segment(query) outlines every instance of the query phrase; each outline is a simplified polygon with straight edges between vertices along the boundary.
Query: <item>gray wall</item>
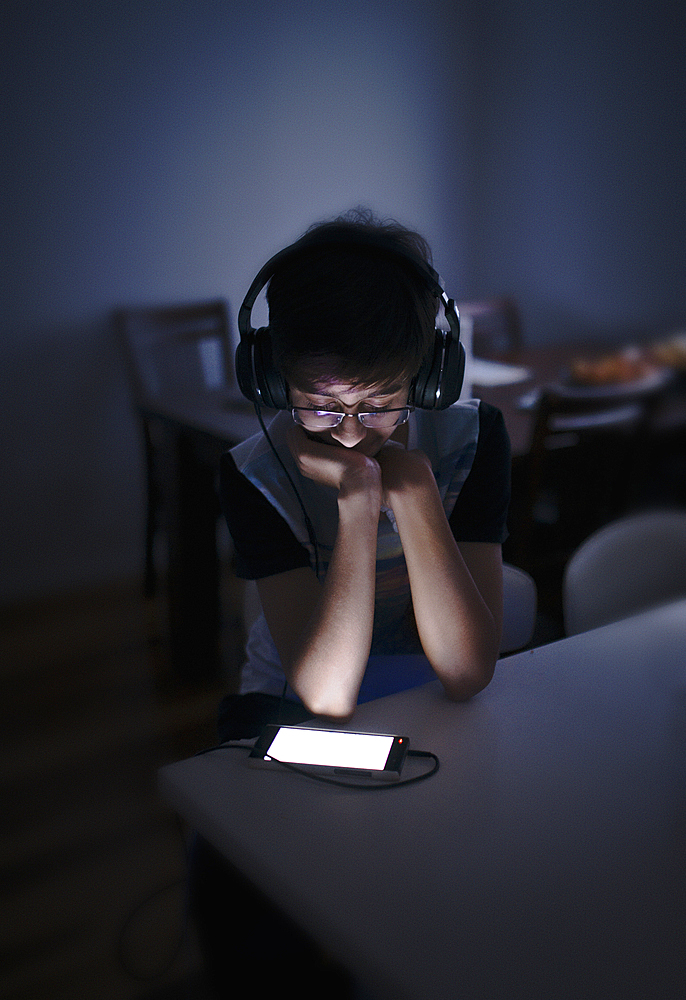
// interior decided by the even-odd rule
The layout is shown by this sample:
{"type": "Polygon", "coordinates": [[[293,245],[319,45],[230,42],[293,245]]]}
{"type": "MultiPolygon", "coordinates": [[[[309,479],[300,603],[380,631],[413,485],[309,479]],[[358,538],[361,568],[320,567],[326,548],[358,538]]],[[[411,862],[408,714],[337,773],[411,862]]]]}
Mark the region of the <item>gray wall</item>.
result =
{"type": "Polygon", "coordinates": [[[518,0],[512,3],[493,3],[483,31],[481,51],[486,52],[472,138],[475,154],[470,256],[476,290],[509,289],[521,298],[528,332],[534,340],[590,335],[605,337],[624,332],[660,330],[686,322],[686,4],[662,0],[646,5],[616,3],[612,0],[548,3],[543,0],[518,0]]]}
{"type": "Polygon", "coordinates": [[[534,342],[582,333],[602,337],[641,330],[664,331],[686,323],[684,161],[684,4],[657,2],[647,14],[626,12],[609,0],[559,4],[473,0],[349,0],[336,11],[314,0],[39,2],[9,2],[0,16],[6,110],[2,160],[4,289],[1,327],[3,464],[0,510],[0,599],[14,599],[129,575],[141,566],[143,496],[140,444],[109,314],[116,305],[176,301],[224,295],[234,313],[260,263],[313,222],[361,202],[422,230],[433,246],[435,261],[455,298],[509,291],[519,297],[528,338],[534,342]]]}

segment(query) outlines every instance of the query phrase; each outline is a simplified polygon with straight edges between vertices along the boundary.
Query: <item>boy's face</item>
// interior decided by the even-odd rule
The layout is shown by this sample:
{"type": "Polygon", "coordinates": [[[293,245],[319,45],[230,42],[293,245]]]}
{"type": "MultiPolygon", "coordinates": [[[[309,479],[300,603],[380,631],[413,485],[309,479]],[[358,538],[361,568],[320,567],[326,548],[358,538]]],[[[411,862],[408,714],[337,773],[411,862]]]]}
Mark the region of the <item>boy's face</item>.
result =
{"type": "Polygon", "coordinates": [[[315,432],[307,431],[309,435],[326,444],[354,449],[369,457],[374,457],[391,437],[404,442],[407,428],[404,424],[382,429],[365,427],[355,416],[358,412],[401,408],[407,405],[411,386],[409,380],[392,382],[367,388],[348,384],[332,379],[325,382],[289,387],[292,406],[346,413],[339,426],[315,432]]]}

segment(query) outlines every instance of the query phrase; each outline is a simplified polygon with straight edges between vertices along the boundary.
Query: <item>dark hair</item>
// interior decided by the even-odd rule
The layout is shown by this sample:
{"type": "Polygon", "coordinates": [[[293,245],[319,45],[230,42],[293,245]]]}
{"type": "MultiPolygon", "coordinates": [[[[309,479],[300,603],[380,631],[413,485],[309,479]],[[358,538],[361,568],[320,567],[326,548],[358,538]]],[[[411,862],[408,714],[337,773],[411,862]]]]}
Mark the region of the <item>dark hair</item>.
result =
{"type": "Polygon", "coordinates": [[[267,296],[274,363],[287,382],[294,384],[295,376],[316,382],[333,377],[354,385],[375,386],[399,377],[413,379],[433,347],[437,303],[435,294],[410,262],[372,245],[325,244],[306,248],[309,236],[315,240],[321,234],[342,238],[377,234],[428,264],[432,260],[427,242],[418,234],[393,221],[379,221],[369,210],[357,209],[333,220],[310,227],[303,240],[303,249],[280,265],[269,282],[267,296]]]}

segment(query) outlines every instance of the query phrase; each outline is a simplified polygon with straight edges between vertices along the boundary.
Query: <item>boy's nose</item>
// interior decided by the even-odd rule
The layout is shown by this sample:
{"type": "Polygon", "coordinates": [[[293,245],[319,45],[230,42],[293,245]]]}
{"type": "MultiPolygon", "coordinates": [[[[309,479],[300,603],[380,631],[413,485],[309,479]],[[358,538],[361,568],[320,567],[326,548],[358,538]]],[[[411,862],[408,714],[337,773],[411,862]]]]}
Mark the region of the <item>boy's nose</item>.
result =
{"type": "Polygon", "coordinates": [[[365,437],[366,433],[366,429],[354,414],[346,414],[340,424],[330,432],[333,438],[346,447],[353,447],[365,437]]]}

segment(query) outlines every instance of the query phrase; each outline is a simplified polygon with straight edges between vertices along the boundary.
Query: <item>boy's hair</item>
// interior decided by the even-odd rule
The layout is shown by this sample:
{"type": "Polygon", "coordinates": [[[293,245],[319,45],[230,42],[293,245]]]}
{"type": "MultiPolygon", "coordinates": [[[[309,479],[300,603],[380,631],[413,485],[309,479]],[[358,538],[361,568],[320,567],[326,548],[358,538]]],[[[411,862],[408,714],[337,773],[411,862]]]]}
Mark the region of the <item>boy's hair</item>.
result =
{"type": "MultiPolygon", "coordinates": [[[[437,298],[416,268],[403,258],[368,245],[341,244],[306,247],[278,267],[268,285],[267,296],[274,363],[288,384],[321,383],[335,378],[348,384],[373,387],[399,378],[411,380],[417,375],[425,358],[433,351],[437,298]]],[[[378,221],[370,211],[357,209],[330,222],[318,224],[306,231],[314,237],[320,233],[354,238],[357,233],[377,235],[431,264],[429,245],[420,235],[392,221],[378,221]]]]}

